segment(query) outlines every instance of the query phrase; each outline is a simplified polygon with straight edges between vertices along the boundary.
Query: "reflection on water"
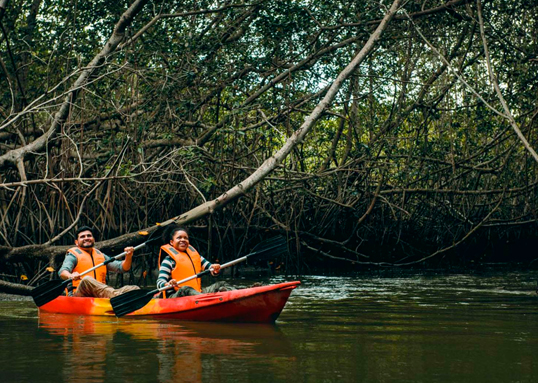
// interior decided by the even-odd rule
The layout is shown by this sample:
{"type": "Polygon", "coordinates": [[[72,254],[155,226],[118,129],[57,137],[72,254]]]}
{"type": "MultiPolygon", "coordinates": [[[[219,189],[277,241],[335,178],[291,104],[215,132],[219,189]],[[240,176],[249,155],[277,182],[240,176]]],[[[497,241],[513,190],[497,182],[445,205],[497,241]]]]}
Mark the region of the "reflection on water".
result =
{"type": "MultiPolygon", "coordinates": [[[[0,360],[10,362],[0,364],[0,382],[46,381],[63,382],[296,382],[535,382],[538,378],[538,363],[534,362],[538,347],[538,296],[535,291],[537,274],[533,272],[519,273],[495,273],[475,275],[423,275],[388,274],[335,277],[303,276],[301,286],[294,291],[276,325],[197,323],[126,318],[83,317],[49,314],[38,316],[32,302],[0,302],[0,360]]],[[[281,282],[282,278],[274,278],[270,282],[281,282]]]]}
{"type": "Polygon", "coordinates": [[[372,382],[533,382],[538,380],[538,363],[533,362],[538,349],[538,297],[535,291],[537,273],[508,273],[481,275],[411,275],[343,277],[313,277],[305,278],[292,303],[293,310],[287,310],[285,333],[293,327],[292,343],[311,344],[316,345],[308,350],[308,358],[317,361],[317,381],[338,381],[335,376],[345,381],[372,382]],[[301,333],[292,324],[306,323],[310,326],[301,333]]]}
{"type": "Polygon", "coordinates": [[[161,382],[177,381],[182,382],[202,382],[203,363],[211,365],[211,358],[233,356],[237,358],[252,359],[261,358],[260,353],[276,355],[288,348],[285,337],[275,325],[240,325],[212,323],[195,323],[124,318],[88,317],[44,313],[39,316],[38,328],[55,337],[56,343],[61,345],[61,355],[64,359],[62,364],[64,368],[63,381],[85,381],[89,375],[96,381],[103,382],[111,379],[129,382],[136,381],[142,377],[161,382]]]}

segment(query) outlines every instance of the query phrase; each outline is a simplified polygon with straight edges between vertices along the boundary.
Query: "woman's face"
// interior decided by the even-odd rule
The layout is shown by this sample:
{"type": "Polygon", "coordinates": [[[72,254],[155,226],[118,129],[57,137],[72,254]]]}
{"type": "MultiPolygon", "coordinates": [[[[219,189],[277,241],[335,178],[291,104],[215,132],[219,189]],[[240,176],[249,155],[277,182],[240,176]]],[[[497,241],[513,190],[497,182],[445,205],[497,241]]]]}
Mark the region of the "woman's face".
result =
{"type": "Polygon", "coordinates": [[[176,250],[184,252],[186,251],[189,245],[189,239],[188,234],[184,231],[180,230],[176,232],[175,232],[171,241],[170,240],[170,245],[176,249],[176,250]]]}

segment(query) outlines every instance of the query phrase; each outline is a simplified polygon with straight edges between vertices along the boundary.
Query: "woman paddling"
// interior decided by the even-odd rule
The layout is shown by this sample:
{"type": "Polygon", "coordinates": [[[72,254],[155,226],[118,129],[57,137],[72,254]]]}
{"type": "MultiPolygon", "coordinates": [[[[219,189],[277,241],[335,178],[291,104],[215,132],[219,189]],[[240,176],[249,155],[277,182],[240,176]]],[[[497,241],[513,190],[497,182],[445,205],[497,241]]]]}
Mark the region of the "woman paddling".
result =
{"type": "Polygon", "coordinates": [[[170,298],[233,290],[233,288],[223,281],[211,285],[202,289],[200,278],[193,279],[180,285],[176,282],[209,269],[214,277],[220,273],[220,264],[212,264],[200,255],[195,248],[190,245],[188,231],[184,228],[176,225],[167,228],[163,236],[166,244],[161,247],[159,255],[159,275],[157,281],[157,288],[161,289],[166,286],[173,286],[176,292],[167,294],[170,298]]]}

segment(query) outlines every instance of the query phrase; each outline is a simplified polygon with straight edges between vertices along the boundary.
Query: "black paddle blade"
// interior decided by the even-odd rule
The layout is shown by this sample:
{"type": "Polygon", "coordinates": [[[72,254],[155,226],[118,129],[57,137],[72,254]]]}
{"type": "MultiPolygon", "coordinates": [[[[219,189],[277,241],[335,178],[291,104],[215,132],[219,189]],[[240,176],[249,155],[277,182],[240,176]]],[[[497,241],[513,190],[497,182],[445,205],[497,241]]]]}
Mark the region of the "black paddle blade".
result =
{"type": "Polygon", "coordinates": [[[31,295],[36,305],[40,307],[49,302],[53,300],[62,294],[72,280],[63,280],[65,281],[57,280],[51,280],[47,282],[36,287],[31,291],[31,295]]]}
{"type": "Polygon", "coordinates": [[[254,247],[253,252],[246,256],[249,262],[254,259],[258,260],[266,258],[267,259],[275,257],[284,254],[287,250],[287,243],[286,239],[282,236],[278,236],[264,241],[254,247]]]}
{"type": "Polygon", "coordinates": [[[270,248],[275,246],[277,246],[287,242],[286,241],[284,237],[280,235],[273,237],[263,241],[257,244],[253,249],[253,253],[265,250],[266,248],[270,248]]]}
{"type": "Polygon", "coordinates": [[[154,295],[158,290],[151,291],[139,290],[134,290],[112,298],[110,300],[114,313],[118,317],[123,316],[139,309],[143,307],[152,299],[154,295]]]}

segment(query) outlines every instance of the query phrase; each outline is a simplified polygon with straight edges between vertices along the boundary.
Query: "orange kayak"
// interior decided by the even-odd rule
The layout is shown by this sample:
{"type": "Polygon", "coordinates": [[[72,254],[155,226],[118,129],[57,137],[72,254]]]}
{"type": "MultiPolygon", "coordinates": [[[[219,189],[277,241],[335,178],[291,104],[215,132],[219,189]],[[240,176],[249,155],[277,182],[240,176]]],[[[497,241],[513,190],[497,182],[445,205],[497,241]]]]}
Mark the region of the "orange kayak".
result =
{"type": "MultiPolygon", "coordinates": [[[[207,294],[177,298],[163,299],[152,299],[146,306],[127,315],[127,317],[136,317],[173,319],[193,321],[236,322],[274,323],[283,309],[293,289],[300,285],[299,280],[271,285],[207,294]]],[[[101,298],[87,298],[61,296],[40,307],[39,312],[80,315],[115,316],[109,299],[101,298]]]]}

